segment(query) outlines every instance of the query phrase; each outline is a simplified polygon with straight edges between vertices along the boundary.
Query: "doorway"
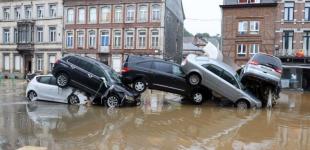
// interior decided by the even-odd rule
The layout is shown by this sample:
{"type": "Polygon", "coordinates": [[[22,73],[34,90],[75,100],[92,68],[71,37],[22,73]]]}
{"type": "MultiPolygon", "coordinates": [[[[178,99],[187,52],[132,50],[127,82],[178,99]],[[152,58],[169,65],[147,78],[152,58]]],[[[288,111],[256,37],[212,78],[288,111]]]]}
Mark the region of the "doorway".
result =
{"type": "Polygon", "coordinates": [[[304,91],[310,91],[310,69],[303,69],[303,87],[304,91]]]}
{"type": "Polygon", "coordinates": [[[31,55],[25,55],[24,59],[25,57],[25,64],[24,62],[25,66],[24,64],[25,71],[25,75],[26,74],[30,73],[28,72],[32,73],[32,59],[31,55]]]}

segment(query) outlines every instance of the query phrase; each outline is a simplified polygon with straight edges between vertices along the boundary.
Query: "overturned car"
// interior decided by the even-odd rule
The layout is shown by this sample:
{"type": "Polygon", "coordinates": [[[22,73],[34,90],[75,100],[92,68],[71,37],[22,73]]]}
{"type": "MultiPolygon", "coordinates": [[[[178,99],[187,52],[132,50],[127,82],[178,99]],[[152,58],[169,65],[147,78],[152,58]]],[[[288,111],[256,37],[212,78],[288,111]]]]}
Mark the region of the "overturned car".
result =
{"type": "Polygon", "coordinates": [[[279,97],[280,89],[280,82],[282,74],[282,64],[280,59],[271,55],[260,53],[259,54],[255,54],[248,62],[239,72],[240,72],[241,81],[245,86],[248,89],[258,98],[262,101],[263,108],[264,107],[272,107],[275,103],[276,105],[276,101],[279,97]]]}

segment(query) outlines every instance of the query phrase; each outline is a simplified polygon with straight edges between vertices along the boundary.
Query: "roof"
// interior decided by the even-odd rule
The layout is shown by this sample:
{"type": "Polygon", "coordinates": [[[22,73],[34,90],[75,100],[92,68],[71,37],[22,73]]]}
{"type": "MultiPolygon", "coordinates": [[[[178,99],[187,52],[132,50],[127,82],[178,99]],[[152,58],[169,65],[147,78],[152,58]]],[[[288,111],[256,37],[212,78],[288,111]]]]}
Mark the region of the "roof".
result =
{"type": "Polygon", "coordinates": [[[205,62],[205,63],[209,64],[213,64],[223,69],[233,75],[237,74],[236,73],[236,72],[232,67],[221,61],[216,60],[211,58],[209,58],[206,56],[198,56],[194,59],[199,62],[200,62],[200,64],[205,62]]]}

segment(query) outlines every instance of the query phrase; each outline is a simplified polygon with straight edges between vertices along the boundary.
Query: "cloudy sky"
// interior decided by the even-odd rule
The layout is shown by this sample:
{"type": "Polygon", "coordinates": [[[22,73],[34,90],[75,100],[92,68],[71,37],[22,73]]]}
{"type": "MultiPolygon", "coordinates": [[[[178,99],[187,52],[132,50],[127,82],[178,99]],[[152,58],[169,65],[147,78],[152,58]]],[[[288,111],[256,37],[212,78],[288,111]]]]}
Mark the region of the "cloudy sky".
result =
{"type": "Polygon", "coordinates": [[[212,35],[220,34],[221,32],[221,10],[219,6],[222,2],[224,0],[182,0],[186,18],[185,23],[185,28],[190,32],[193,34],[206,32],[212,35]]]}

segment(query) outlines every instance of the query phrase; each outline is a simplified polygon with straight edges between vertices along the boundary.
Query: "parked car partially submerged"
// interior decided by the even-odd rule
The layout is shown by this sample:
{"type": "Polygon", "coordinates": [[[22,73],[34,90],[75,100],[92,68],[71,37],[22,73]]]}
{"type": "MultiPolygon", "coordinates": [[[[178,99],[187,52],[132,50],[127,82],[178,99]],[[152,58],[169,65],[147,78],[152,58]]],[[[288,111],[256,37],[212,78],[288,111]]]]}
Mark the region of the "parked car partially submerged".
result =
{"type": "Polygon", "coordinates": [[[40,76],[35,76],[29,83],[26,90],[26,96],[30,101],[43,100],[54,102],[64,103],[73,104],[86,104],[88,100],[87,96],[82,92],[75,90],[72,88],[59,88],[56,84],[56,78],[51,75],[38,75],[40,76]]]}
{"type": "Polygon", "coordinates": [[[264,107],[268,105],[269,107],[273,106],[271,105],[276,103],[276,99],[280,98],[279,97],[280,89],[280,82],[282,74],[282,64],[280,59],[271,55],[260,53],[254,55],[242,69],[240,72],[241,82],[261,100],[264,107]]]}
{"type": "Polygon", "coordinates": [[[147,88],[152,89],[178,94],[179,94],[187,98],[191,99],[194,104],[200,104],[211,94],[206,88],[198,87],[193,88],[186,82],[185,75],[181,69],[180,65],[175,63],[156,58],[140,56],[129,55],[126,60],[123,67],[122,72],[122,79],[124,83],[128,84],[132,84],[135,90],[140,93],[144,92],[147,88]]]}
{"type": "Polygon", "coordinates": [[[206,87],[216,93],[230,100],[234,103],[236,107],[241,108],[248,108],[255,107],[260,108],[262,105],[260,101],[249,92],[245,89],[240,81],[239,76],[235,70],[226,64],[222,62],[217,61],[204,56],[189,55],[182,63],[182,69],[187,76],[187,82],[192,86],[196,86],[201,85],[206,87]]]}
{"type": "Polygon", "coordinates": [[[109,107],[114,107],[121,106],[127,103],[131,104],[140,105],[140,94],[129,87],[123,84],[120,79],[118,74],[112,69],[106,65],[97,60],[92,58],[75,55],[69,55],[60,60],[56,62],[54,67],[52,73],[56,78],[56,84],[60,87],[65,88],[71,86],[85,92],[96,99],[101,99],[95,102],[104,104],[109,107]]]}

